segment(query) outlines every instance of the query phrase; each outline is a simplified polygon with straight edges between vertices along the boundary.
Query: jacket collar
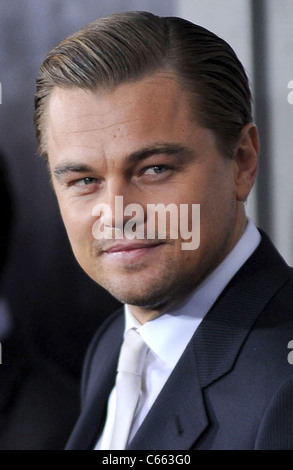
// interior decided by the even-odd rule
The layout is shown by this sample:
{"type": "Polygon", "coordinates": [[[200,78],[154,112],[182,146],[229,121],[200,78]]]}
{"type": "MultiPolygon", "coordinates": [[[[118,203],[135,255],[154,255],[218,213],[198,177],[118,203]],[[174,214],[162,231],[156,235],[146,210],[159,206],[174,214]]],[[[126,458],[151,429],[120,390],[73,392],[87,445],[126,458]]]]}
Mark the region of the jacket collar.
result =
{"type": "Polygon", "coordinates": [[[273,296],[284,284],[290,278],[290,270],[266,235],[262,232],[262,241],[259,247],[237,273],[218,299],[198,329],[193,340],[196,356],[201,386],[206,387],[229,371],[233,367],[242,345],[258,317],[273,296]]]}

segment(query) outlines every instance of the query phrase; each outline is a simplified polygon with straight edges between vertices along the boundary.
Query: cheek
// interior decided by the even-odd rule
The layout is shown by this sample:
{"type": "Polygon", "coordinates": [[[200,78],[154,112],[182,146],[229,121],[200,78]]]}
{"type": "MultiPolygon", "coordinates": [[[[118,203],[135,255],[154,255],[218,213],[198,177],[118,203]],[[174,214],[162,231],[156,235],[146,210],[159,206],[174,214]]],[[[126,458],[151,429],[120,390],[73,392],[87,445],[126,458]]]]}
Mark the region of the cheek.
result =
{"type": "Polygon", "coordinates": [[[201,243],[211,243],[219,238],[229,223],[235,212],[236,203],[234,187],[227,179],[226,177],[210,178],[205,180],[205,184],[200,186],[199,190],[195,192],[195,199],[198,204],[200,204],[200,233],[201,243]]]}
{"type": "Polygon", "coordinates": [[[91,242],[93,237],[92,232],[93,218],[82,211],[77,211],[65,206],[61,208],[61,215],[63,219],[66,231],[73,250],[75,252],[83,251],[87,246],[89,241],[91,242]]]}

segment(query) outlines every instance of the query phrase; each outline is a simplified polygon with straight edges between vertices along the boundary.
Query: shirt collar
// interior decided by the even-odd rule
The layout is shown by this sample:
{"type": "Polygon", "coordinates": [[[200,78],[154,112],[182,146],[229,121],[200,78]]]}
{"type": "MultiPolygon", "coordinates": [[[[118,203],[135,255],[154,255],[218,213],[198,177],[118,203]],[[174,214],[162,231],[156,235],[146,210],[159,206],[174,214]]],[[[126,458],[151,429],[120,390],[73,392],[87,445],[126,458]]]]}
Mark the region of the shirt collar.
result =
{"type": "Polygon", "coordinates": [[[194,290],[180,307],[175,310],[170,311],[142,325],[133,317],[127,305],[125,305],[125,333],[131,328],[137,328],[143,339],[150,348],[157,356],[171,367],[174,367],[200,323],[231,279],[247,260],[259,245],[261,238],[260,234],[252,221],[248,218],[248,223],[244,233],[233,249],[218,267],[194,290]]]}

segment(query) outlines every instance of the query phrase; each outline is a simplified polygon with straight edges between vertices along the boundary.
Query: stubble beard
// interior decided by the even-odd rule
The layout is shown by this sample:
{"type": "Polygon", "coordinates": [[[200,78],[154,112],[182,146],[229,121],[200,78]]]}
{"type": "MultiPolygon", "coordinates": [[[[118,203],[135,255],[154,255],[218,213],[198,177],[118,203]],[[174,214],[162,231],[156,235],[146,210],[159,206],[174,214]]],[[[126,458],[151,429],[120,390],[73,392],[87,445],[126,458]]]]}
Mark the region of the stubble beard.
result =
{"type": "Polygon", "coordinates": [[[116,273],[114,277],[112,272],[105,272],[93,277],[95,281],[103,287],[114,297],[122,303],[139,307],[146,310],[159,310],[162,312],[179,304],[221,263],[227,254],[231,230],[232,216],[231,216],[221,241],[215,252],[211,246],[206,246],[204,252],[199,253],[197,262],[193,262],[189,268],[184,269],[184,260],[180,259],[176,261],[172,256],[166,258],[163,265],[161,264],[159,273],[155,272],[144,276],[144,271],[150,269],[146,263],[134,263],[123,267],[121,274],[116,273]]]}
{"type": "Polygon", "coordinates": [[[163,265],[159,274],[150,275],[146,278],[143,274],[145,266],[133,264],[123,268],[123,272],[115,277],[109,273],[99,277],[96,281],[121,303],[135,306],[145,310],[158,310],[162,312],[175,306],[188,296],[206,276],[208,272],[208,266],[202,266],[199,269],[181,272],[182,266],[178,266],[171,258],[168,258],[163,265]]]}

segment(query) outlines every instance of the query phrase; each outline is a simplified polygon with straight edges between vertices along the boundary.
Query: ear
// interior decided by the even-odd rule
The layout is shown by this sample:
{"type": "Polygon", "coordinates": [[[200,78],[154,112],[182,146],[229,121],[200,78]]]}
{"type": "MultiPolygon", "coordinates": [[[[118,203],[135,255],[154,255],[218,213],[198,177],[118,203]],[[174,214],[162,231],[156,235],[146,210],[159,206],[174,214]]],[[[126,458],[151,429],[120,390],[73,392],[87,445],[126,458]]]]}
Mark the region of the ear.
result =
{"type": "Polygon", "coordinates": [[[234,153],[234,157],[235,171],[234,175],[236,188],[237,201],[245,201],[247,198],[254,184],[256,178],[258,166],[259,144],[259,140],[257,128],[254,123],[249,123],[244,126],[241,132],[241,135],[234,153]]]}

